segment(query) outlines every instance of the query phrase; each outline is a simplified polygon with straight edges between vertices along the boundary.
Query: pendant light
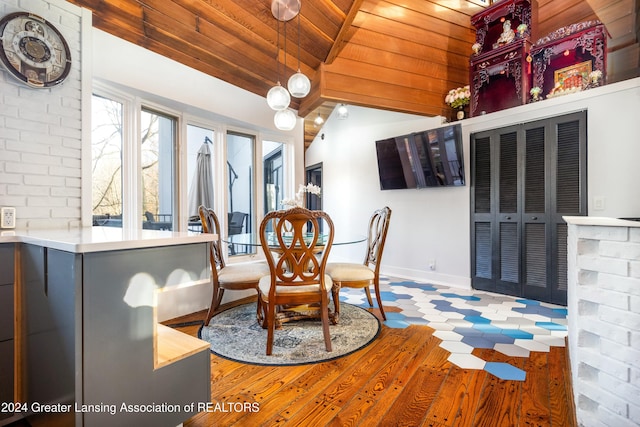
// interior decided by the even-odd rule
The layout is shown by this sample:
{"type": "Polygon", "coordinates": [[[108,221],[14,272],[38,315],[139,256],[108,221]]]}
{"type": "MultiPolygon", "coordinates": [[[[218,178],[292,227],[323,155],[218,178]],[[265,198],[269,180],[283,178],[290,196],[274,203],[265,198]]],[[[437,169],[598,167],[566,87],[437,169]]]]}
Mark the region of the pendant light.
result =
{"type": "Polygon", "coordinates": [[[292,97],[301,98],[307,96],[311,88],[311,84],[309,78],[301,72],[300,65],[300,14],[298,14],[298,67],[297,72],[290,77],[288,81],[288,89],[292,97]]]}
{"type": "Polygon", "coordinates": [[[349,115],[349,112],[347,106],[344,104],[340,104],[337,109],[337,118],[341,120],[347,119],[349,115]]]}
{"type": "MultiPolygon", "coordinates": [[[[277,18],[277,51],[276,55],[277,65],[277,84],[268,91],[266,99],[270,108],[277,111],[287,109],[290,103],[290,94],[281,84],[279,79],[280,77],[279,45],[280,37],[280,20],[277,18]]],[[[275,0],[272,4],[272,13],[275,6],[279,17],[280,0],[275,0]]]]}
{"type": "Polygon", "coordinates": [[[274,116],[274,123],[276,127],[280,130],[287,131],[293,130],[295,126],[297,118],[295,113],[291,109],[287,108],[276,112],[274,116]]]}
{"type": "Polygon", "coordinates": [[[270,107],[274,110],[279,111],[288,108],[290,101],[290,96],[288,91],[278,81],[276,85],[269,90],[267,94],[267,102],[270,107]]]}

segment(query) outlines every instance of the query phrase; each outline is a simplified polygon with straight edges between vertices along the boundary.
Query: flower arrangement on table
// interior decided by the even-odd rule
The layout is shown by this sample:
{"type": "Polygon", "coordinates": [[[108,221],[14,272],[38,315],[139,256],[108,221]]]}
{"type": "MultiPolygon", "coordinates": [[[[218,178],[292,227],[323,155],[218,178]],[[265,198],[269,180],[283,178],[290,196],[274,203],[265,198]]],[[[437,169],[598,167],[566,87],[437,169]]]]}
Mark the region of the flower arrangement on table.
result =
{"type": "Polygon", "coordinates": [[[293,198],[282,199],[281,203],[285,209],[288,209],[296,207],[304,207],[305,193],[315,194],[315,195],[319,196],[321,192],[321,188],[309,182],[306,186],[301,184],[300,185],[297,192],[293,198]]]}
{"type": "Polygon", "coordinates": [[[470,86],[466,85],[449,91],[445,98],[445,103],[449,105],[452,108],[457,109],[461,109],[465,106],[469,104],[470,100],[470,86]]]}

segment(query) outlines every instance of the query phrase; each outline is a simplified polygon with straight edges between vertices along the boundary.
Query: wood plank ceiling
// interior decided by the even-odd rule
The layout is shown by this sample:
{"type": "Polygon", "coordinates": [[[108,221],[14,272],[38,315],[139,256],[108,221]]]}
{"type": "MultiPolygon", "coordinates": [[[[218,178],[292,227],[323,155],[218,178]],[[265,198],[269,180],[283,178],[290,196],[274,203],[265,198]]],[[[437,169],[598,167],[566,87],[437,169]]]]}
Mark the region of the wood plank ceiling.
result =
{"type": "MultiPolygon", "coordinates": [[[[319,114],[325,120],[338,102],[430,116],[451,114],[444,102],[444,96],[449,89],[468,84],[471,47],[476,35],[470,24],[470,17],[485,7],[489,0],[302,0],[298,35],[298,19],[294,18],[285,25],[276,21],[271,12],[271,0],[68,0],[73,4],[91,9],[95,27],[261,96],[279,81],[283,84],[299,67],[312,81],[312,92],[303,99],[292,98],[291,108],[298,110],[298,115],[305,118],[305,146],[309,145],[321,127],[312,123],[319,114]],[[301,45],[298,59],[298,36],[301,45]]],[[[638,0],[539,0],[538,38],[569,24],[596,19],[603,21],[611,35],[609,51],[622,51],[627,61],[622,79],[638,76],[638,33],[637,18],[638,0]]]]}

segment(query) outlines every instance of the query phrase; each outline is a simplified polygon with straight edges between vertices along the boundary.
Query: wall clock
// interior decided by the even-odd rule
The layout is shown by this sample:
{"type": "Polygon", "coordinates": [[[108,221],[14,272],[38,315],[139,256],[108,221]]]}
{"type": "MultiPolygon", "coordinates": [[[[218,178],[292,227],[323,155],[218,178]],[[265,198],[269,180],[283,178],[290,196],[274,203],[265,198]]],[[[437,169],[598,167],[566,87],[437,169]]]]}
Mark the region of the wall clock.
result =
{"type": "Polygon", "coordinates": [[[60,32],[46,20],[34,14],[23,12],[18,12],[7,15],[0,20],[0,60],[10,73],[28,86],[36,88],[45,88],[54,86],[62,83],[69,73],[71,68],[71,58],[68,44],[60,32]]]}

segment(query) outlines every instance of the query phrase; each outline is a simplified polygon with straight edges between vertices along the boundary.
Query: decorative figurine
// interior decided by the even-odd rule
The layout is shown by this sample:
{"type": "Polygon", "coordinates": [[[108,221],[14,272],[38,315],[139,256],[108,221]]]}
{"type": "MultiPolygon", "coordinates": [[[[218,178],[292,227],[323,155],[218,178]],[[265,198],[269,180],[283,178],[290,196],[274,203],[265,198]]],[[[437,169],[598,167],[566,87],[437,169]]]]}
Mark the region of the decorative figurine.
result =
{"type": "Polygon", "coordinates": [[[511,43],[515,38],[515,33],[511,26],[511,20],[505,20],[503,24],[503,31],[500,36],[497,40],[493,48],[495,48],[511,43]]]}

